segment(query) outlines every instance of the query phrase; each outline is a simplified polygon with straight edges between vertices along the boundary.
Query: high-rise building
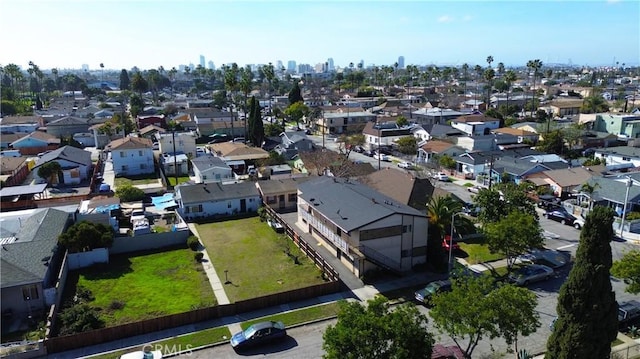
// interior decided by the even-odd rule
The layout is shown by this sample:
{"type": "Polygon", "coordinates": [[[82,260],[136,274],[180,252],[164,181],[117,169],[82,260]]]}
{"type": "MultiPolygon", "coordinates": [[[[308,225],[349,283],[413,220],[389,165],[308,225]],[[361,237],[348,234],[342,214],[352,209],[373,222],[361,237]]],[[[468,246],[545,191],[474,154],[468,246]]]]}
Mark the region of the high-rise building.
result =
{"type": "Polygon", "coordinates": [[[398,68],[400,69],[404,69],[405,67],[405,61],[404,56],[399,56],[398,59],[398,68]]]}
{"type": "Polygon", "coordinates": [[[296,61],[294,60],[289,60],[287,64],[287,71],[290,72],[296,72],[296,61]]]}
{"type": "Polygon", "coordinates": [[[81,69],[84,71],[88,71],[89,69],[89,65],[87,64],[82,64],[81,69]]]}
{"type": "Polygon", "coordinates": [[[284,66],[283,67],[283,62],[281,60],[277,60],[276,65],[274,69],[276,73],[280,73],[282,70],[284,66]]]}
{"type": "Polygon", "coordinates": [[[334,69],[335,71],[334,62],[333,58],[329,58],[327,59],[328,67],[328,71],[334,71],[334,69]]]}
{"type": "Polygon", "coordinates": [[[199,60],[199,62],[202,68],[203,67],[204,69],[205,65],[205,59],[204,55],[200,55],[199,60]]]}
{"type": "Polygon", "coordinates": [[[215,66],[213,61],[209,60],[211,61],[208,61],[208,68],[212,70],[215,70],[215,66]]]}

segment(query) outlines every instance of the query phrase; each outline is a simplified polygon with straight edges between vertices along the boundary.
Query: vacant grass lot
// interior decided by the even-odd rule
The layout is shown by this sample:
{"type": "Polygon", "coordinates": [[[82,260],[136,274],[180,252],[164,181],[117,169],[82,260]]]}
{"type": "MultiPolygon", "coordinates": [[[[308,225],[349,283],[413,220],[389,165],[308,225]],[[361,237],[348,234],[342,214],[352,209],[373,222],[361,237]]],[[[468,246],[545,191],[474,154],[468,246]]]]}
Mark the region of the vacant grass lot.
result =
{"type": "Polygon", "coordinates": [[[220,279],[223,283],[228,279],[231,283],[224,285],[225,291],[228,297],[232,302],[300,288],[324,282],[319,269],[306,257],[299,250],[291,241],[276,233],[265,223],[260,221],[259,217],[249,218],[197,225],[197,230],[220,279]],[[295,263],[293,259],[285,253],[288,248],[292,255],[298,257],[299,264],[295,263]],[[229,272],[225,278],[225,269],[229,272]]]}
{"type": "Polygon", "coordinates": [[[189,311],[195,308],[216,305],[216,300],[207,277],[202,268],[202,264],[195,262],[191,249],[174,249],[164,251],[146,252],[112,256],[108,264],[101,265],[70,272],[68,282],[71,292],[70,298],[76,293],[76,284],[90,290],[95,300],[88,302],[93,307],[101,308],[101,318],[105,321],[107,326],[112,326],[161,316],[189,311]]]}
{"type": "Polygon", "coordinates": [[[141,185],[154,184],[159,182],[159,178],[154,172],[153,174],[141,175],[137,176],[121,177],[116,177],[114,181],[115,187],[126,185],[141,185]]]}
{"type": "Polygon", "coordinates": [[[189,176],[178,176],[178,180],[176,184],[176,180],[175,176],[167,176],[166,178],[170,186],[175,186],[178,184],[187,182],[191,179],[190,178],[189,176]]]}

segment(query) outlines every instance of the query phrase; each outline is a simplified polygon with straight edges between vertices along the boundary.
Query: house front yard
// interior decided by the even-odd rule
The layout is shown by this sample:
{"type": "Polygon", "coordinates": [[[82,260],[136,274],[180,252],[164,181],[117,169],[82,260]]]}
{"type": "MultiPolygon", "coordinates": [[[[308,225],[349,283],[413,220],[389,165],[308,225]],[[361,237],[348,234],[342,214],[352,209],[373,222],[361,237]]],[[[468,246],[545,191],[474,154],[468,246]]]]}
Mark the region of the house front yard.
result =
{"type": "Polygon", "coordinates": [[[100,318],[105,321],[105,326],[113,326],[166,315],[190,311],[196,308],[217,305],[216,300],[207,277],[202,268],[202,264],[195,261],[192,250],[179,248],[160,251],[142,252],[111,256],[108,264],[102,264],[74,271],[70,271],[65,290],[65,303],[72,302],[79,289],[90,291],[90,297],[96,298],[87,302],[91,307],[99,308],[100,318]]]}
{"type": "Polygon", "coordinates": [[[219,277],[223,283],[229,281],[224,287],[226,293],[231,302],[277,293],[323,283],[321,272],[294,244],[283,235],[277,233],[257,216],[249,218],[197,225],[197,230],[219,277]],[[298,264],[294,262],[293,256],[297,256],[298,264]],[[286,254],[287,249],[292,256],[286,254]]]}

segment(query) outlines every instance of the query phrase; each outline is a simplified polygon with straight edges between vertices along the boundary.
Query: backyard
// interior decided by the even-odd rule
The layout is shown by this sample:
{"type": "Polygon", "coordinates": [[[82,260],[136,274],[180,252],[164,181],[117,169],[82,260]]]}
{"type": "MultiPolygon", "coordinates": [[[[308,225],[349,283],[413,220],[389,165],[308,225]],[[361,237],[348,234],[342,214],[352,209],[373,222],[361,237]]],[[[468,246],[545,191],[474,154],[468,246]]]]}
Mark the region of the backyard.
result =
{"type": "Polygon", "coordinates": [[[119,177],[115,177],[114,184],[116,188],[125,185],[133,185],[131,186],[140,185],[146,185],[158,183],[160,179],[156,172],[151,174],[141,175],[135,176],[119,177]]]}
{"type": "Polygon", "coordinates": [[[86,289],[90,292],[89,297],[94,299],[87,302],[91,307],[100,308],[100,318],[105,321],[107,327],[161,316],[189,311],[195,308],[216,305],[216,300],[207,277],[202,268],[202,264],[195,261],[191,250],[180,248],[158,251],[151,251],[111,256],[108,264],[95,265],[91,267],[69,272],[65,293],[66,302],[70,302],[75,295],[87,297],[86,289]]]}
{"type": "Polygon", "coordinates": [[[278,234],[258,217],[233,220],[198,225],[197,230],[221,281],[228,282],[224,287],[226,293],[231,302],[237,301],[310,286],[324,282],[320,270],[289,240],[284,235],[278,234]]]}

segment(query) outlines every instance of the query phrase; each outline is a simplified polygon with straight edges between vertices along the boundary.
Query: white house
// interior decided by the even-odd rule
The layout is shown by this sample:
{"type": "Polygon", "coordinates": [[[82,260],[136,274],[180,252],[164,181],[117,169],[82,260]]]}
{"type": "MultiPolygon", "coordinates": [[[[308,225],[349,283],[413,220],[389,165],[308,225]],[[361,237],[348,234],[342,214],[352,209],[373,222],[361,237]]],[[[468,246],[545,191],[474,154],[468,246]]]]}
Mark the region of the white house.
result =
{"type": "Polygon", "coordinates": [[[233,180],[235,177],[231,167],[226,164],[221,158],[208,154],[192,159],[191,161],[193,168],[194,175],[197,183],[222,182],[233,180]]]}
{"type": "Polygon", "coordinates": [[[188,172],[188,168],[189,158],[186,154],[178,152],[174,154],[175,153],[165,153],[167,152],[161,154],[160,158],[160,162],[163,168],[165,175],[175,175],[177,170],[177,175],[186,175],[188,172]]]}
{"type": "Polygon", "coordinates": [[[640,167],[640,148],[628,146],[619,146],[617,147],[613,147],[596,149],[594,153],[594,158],[598,158],[604,162],[608,169],[620,169],[625,168],[640,167]]]}
{"type": "Polygon", "coordinates": [[[260,194],[254,182],[243,182],[224,185],[220,183],[184,184],[175,187],[175,200],[178,205],[178,210],[182,217],[189,221],[197,218],[218,217],[223,217],[235,215],[243,213],[256,212],[261,204],[260,194]]]}
{"type": "Polygon", "coordinates": [[[88,178],[92,165],[91,152],[70,146],[65,146],[45,154],[40,157],[31,171],[37,176],[38,169],[44,164],[52,162],[56,162],[61,166],[61,171],[58,175],[48,179],[42,178],[42,180],[50,180],[52,184],[79,184],[88,178]]]}
{"type": "Polygon", "coordinates": [[[192,131],[187,132],[174,132],[176,133],[168,132],[163,133],[159,132],[155,134],[159,144],[159,149],[161,153],[183,153],[189,157],[194,158],[197,156],[196,149],[196,140],[197,134],[192,131]],[[173,146],[175,141],[175,147],[173,146]]]}
{"type": "Polygon", "coordinates": [[[358,276],[363,275],[370,270],[382,268],[399,273],[409,272],[415,265],[426,262],[427,231],[428,223],[426,214],[393,199],[363,184],[350,180],[323,176],[298,184],[298,226],[318,239],[320,243],[346,267],[358,276]]]}
{"type": "Polygon", "coordinates": [[[111,152],[111,159],[113,163],[113,169],[116,176],[125,176],[146,174],[155,172],[152,144],[151,140],[137,137],[125,137],[111,142],[107,147],[111,152]]]}
{"type": "Polygon", "coordinates": [[[411,129],[411,127],[398,127],[395,122],[385,122],[381,123],[367,122],[363,131],[366,143],[370,150],[375,150],[379,146],[392,146],[399,138],[413,136],[411,129]]]}
{"type": "Polygon", "coordinates": [[[492,130],[497,130],[500,126],[500,120],[486,116],[482,114],[476,114],[472,115],[462,116],[451,121],[451,126],[471,136],[482,135],[486,135],[490,134],[492,130]]]}

